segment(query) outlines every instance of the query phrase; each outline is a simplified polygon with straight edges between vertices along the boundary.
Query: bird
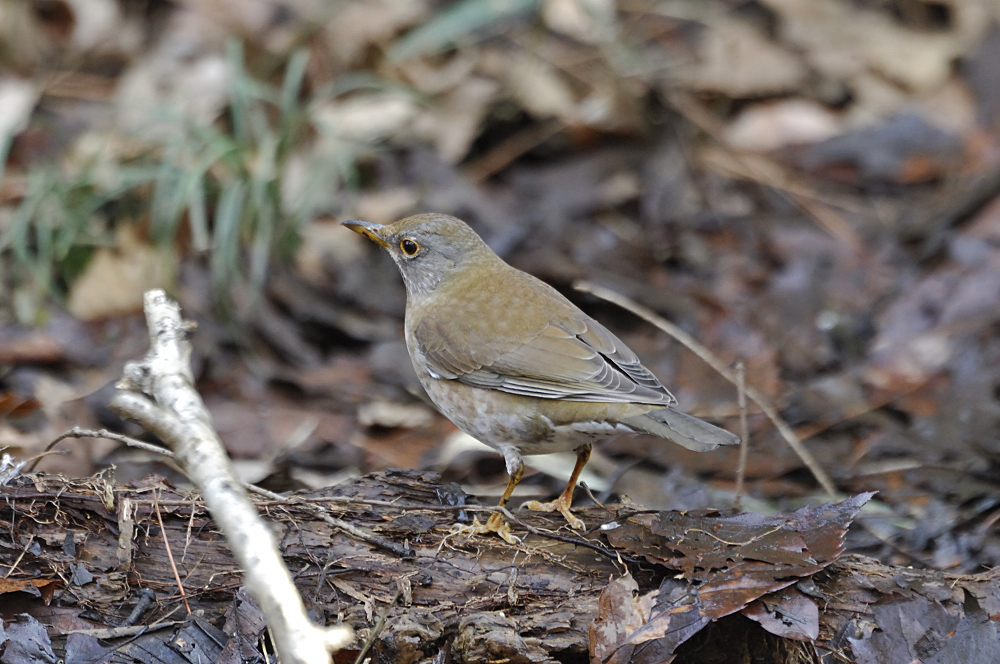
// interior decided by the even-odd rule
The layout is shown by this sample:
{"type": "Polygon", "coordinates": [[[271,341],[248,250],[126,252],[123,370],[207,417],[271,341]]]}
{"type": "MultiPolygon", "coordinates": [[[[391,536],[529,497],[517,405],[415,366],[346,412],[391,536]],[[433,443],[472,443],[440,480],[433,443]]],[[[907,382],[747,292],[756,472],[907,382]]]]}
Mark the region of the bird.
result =
{"type": "MultiPolygon", "coordinates": [[[[504,262],[463,220],[442,213],[412,215],[388,225],[352,219],[342,225],[372,240],[388,252],[399,269],[406,287],[405,341],[415,372],[431,401],[455,426],[503,455],[509,480],[498,505],[504,508],[523,475],[523,455],[576,451],[576,463],[564,491],[552,502],[529,501],[524,508],[561,513],[571,528],[584,531],[585,523],[571,512],[574,489],[596,441],[622,433],[643,433],[663,438],[697,452],[740,443],[740,437],[677,409],[677,401],[622,340],[545,282],[504,262]]],[[[512,544],[517,541],[499,510],[482,525],[476,519],[472,533],[495,533],[512,544]]]]}

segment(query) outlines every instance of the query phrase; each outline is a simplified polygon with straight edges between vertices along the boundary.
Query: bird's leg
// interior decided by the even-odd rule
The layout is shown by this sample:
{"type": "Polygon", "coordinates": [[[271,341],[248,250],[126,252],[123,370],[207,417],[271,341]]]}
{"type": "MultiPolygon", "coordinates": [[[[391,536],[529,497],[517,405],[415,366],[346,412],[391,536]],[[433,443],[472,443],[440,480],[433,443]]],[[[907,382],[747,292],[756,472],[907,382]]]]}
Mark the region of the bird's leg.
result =
{"type": "Polygon", "coordinates": [[[507,459],[507,468],[509,475],[509,480],[504,492],[502,495],[498,504],[499,507],[505,507],[517,485],[520,483],[523,475],[523,462],[519,457],[512,460],[507,459]]]}
{"type": "MultiPolygon", "coordinates": [[[[475,517],[471,525],[455,527],[453,534],[475,535],[495,533],[510,544],[515,545],[520,543],[510,530],[510,526],[500,512],[493,512],[485,524],[481,523],[475,517]]],[[[499,502],[499,507],[505,507],[515,488],[521,480],[523,475],[523,463],[518,453],[511,447],[510,452],[503,450],[506,465],[509,476],[509,480],[499,502]]]]}
{"type": "Polygon", "coordinates": [[[537,511],[559,511],[565,518],[571,527],[576,530],[585,530],[585,523],[573,514],[570,509],[572,503],[573,495],[579,477],[591,454],[592,446],[588,443],[576,449],[577,459],[570,478],[564,491],[556,500],[546,503],[541,503],[537,501],[532,501],[525,503],[524,507],[537,511]]]}
{"type": "MultiPolygon", "coordinates": [[[[494,532],[509,543],[514,544],[518,542],[510,531],[510,527],[500,512],[494,512],[483,527],[483,532],[494,532]]],[[[523,463],[518,459],[513,473],[510,474],[509,480],[504,492],[501,497],[498,506],[505,507],[515,488],[521,480],[523,473],[523,463]]]]}

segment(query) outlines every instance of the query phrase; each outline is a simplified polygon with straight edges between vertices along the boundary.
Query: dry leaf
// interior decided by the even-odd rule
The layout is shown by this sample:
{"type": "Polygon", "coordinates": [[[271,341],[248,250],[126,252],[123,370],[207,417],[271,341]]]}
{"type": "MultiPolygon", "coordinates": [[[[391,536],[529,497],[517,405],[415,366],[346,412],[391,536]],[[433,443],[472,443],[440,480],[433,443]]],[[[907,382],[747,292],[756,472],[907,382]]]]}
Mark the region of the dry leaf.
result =
{"type": "Polygon", "coordinates": [[[767,151],[791,145],[814,143],[831,137],[840,132],[841,124],[836,114],[817,103],[800,99],[789,100],[751,105],[744,109],[724,129],[724,135],[728,143],[733,147],[746,150],[767,151]]]}
{"type": "Polygon", "coordinates": [[[547,27],[554,31],[571,37],[581,42],[591,44],[606,43],[613,40],[616,33],[616,0],[544,0],[541,7],[541,17],[547,27]]]}
{"type": "MultiPolygon", "coordinates": [[[[634,599],[635,583],[625,579],[611,584],[603,591],[599,604],[599,615],[590,631],[591,655],[614,663],[670,661],[676,648],[713,620],[745,609],[751,602],[795,583],[798,578],[809,576],[834,562],[842,554],[847,527],[874,493],[864,493],[837,504],[803,508],[791,514],[772,517],[752,513],[723,518],[707,512],[644,512],[614,521],[614,527],[603,532],[614,547],[645,558],[652,563],[682,571],[679,576],[665,579],[657,590],[634,599]]],[[[777,596],[774,613],[755,607],[750,614],[773,631],[779,629],[778,623],[787,618],[784,631],[808,638],[818,629],[808,598],[786,590],[787,600],[777,596]]]]}
{"type": "Polygon", "coordinates": [[[806,70],[798,56],[769,40],[757,30],[743,21],[718,19],[709,26],[698,49],[698,63],[679,67],[674,80],[697,91],[712,92],[735,98],[757,97],[776,94],[797,88],[804,81],[806,70]]]}
{"type": "Polygon", "coordinates": [[[801,641],[813,641],[819,637],[819,608],[815,601],[795,588],[787,588],[753,602],[743,610],[742,614],[758,622],[768,631],[778,636],[801,641]]]}
{"type": "Polygon", "coordinates": [[[39,96],[36,86],[30,82],[12,77],[5,77],[0,80],[0,141],[4,141],[15,135],[26,127],[39,96]]]}
{"type": "Polygon", "coordinates": [[[145,291],[168,286],[171,276],[171,265],[176,263],[176,256],[167,251],[155,249],[138,238],[134,225],[126,223],[119,225],[116,233],[117,247],[98,249],[82,274],[73,282],[69,295],[67,308],[75,316],[83,320],[92,320],[112,315],[141,310],[145,291]]]}
{"type": "Polygon", "coordinates": [[[556,117],[570,122],[576,116],[576,102],[573,92],[561,75],[556,72],[554,68],[541,60],[527,53],[521,53],[509,67],[509,74],[506,83],[509,91],[530,114],[541,119],[556,117]]]}

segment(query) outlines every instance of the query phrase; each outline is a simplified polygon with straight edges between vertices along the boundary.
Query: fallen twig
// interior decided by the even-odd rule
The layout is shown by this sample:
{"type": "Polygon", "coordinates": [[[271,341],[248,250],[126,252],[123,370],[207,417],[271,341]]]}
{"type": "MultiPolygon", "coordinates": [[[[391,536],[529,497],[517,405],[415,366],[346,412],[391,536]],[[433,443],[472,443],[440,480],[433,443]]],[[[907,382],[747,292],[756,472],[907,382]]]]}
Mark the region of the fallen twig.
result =
{"type": "Polygon", "coordinates": [[[69,438],[103,438],[120,442],[126,445],[171,458],[175,457],[173,452],[167,449],[126,436],[106,429],[92,430],[86,429],[76,426],[59,435],[50,442],[43,451],[26,469],[26,473],[33,472],[37,463],[41,459],[43,454],[50,452],[58,443],[69,438]]]}
{"type": "Polygon", "coordinates": [[[744,488],[749,445],[749,432],[747,420],[746,398],[745,365],[741,360],[736,365],[738,396],[738,402],[740,417],[740,432],[741,438],[734,503],[734,510],[740,510],[741,506],[744,488]]]}
{"type": "Polygon", "coordinates": [[[128,364],[110,406],[121,416],[136,420],[170,446],[183,470],[201,492],[206,505],[225,536],[235,557],[244,571],[247,587],[265,615],[273,632],[277,651],[285,664],[308,664],[329,661],[330,652],[340,649],[354,638],[348,626],[320,627],[309,621],[302,601],[283,562],[270,529],[259,515],[233,471],[203,402],[194,387],[189,362],[191,347],[187,337],[192,328],[181,319],[179,306],[161,290],[152,290],[145,294],[144,306],[150,337],[150,349],[142,362],[128,364]]]}
{"type": "Polygon", "coordinates": [[[172,551],[163,521],[162,516],[157,498],[158,494],[154,493],[153,505],[164,544],[169,563],[177,585],[178,591],[187,612],[191,614],[191,609],[187,599],[187,595],[173,556],[172,551]]]}
{"type": "Polygon", "coordinates": [[[401,594],[401,590],[397,590],[387,605],[382,612],[376,624],[371,631],[362,649],[356,657],[354,664],[361,664],[365,661],[365,657],[377,638],[384,628],[386,622],[390,611],[396,604],[401,594]]]}

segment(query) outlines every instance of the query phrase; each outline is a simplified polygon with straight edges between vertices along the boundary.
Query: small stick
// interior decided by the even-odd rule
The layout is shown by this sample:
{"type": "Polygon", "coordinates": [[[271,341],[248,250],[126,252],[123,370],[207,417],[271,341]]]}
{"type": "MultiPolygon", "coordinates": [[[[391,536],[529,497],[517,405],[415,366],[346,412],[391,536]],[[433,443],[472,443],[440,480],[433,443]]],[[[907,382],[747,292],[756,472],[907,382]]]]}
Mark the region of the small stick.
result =
{"type": "Polygon", "coordinates": [[[31,534],[28,539],[20,554],[13,564],[4,575],[3,578],[9,578],[10,576],[16,569],[26,554],[32,543],[36,535],[31,534]]]}
{"type": "Polygon", "coordinates": [[[61,441],[70,438],[103,438],[120,442],[128,446],[133,447],[172,458],[175,454],[170,450],[135,439],[103,428],[98,430],[90,430],[76,426],[61,434],[50,442],[43,451],[26,469],[26,473],[32,472],[43,454],[51,451],[61,441]]]}
{"type": "Polygon", "coordinates": [[[481,183],[494,174],[500,171],[523,154],[528,152],[544,142],[565,128],[565,124],[559,121],[549,121],[514,134],[501,142],[484,155],[476,159],[464,169],[469,179],[476,183],[481,183]]]}
{"type": "Polygon", "coordinates": [[[401,594],[401,590],[397,590],[388,604],[382,612],[377,623],[372,630],[362,649],[356,658],[353,664],[362,664],[366,655],[383,629],[388,617],[390,611],[396,604],[401,594]]]}
{"type": "Polygon", "coordinates": [[[739,411],[740,415],[741,441],[739,459],[738,463],[734,504],[734,509],[740,510],[744,488],[744,484],[748,452],[748,445],[749,435],[747,419],[745,371],[745,364],[741,361],[736,364],[739,411]]]}
{"type": "Polygon", "coordinates": [[[187,613],[190,614],[191,610],[187,600],[187,596],[174,559],[164,525],[156,493],[154,493],[154,499],[153,504],[164,543],[169,563],[177,584],[178,590],[186,609],[187,613]]]}
{"type": "MultiPolygon", "coordinates": [[[[705,347],[686,332],[649,309],[614,291],[582,280],[574,285],[575,289],[615,304],[638,316],[662,330],[684,345],[731,383],[738,385],[738,378],[705,347]]],[[[747,398],[755,403],[774,425],[778,431],[827,493],[833,498],[837,497],[836,486],[814,457],[802,444],[789,425],[783,421],[764,395],[748,385],[745,390],[747,398]]]]}
{"type": "Polygon", "coordinates": [[[603,509],[607,510],[608,508],[597,499],[594,495],[589,487],[586,482],[580,481],[579,484],[584,490],[587,495],[595,505],[603,509]]]}

